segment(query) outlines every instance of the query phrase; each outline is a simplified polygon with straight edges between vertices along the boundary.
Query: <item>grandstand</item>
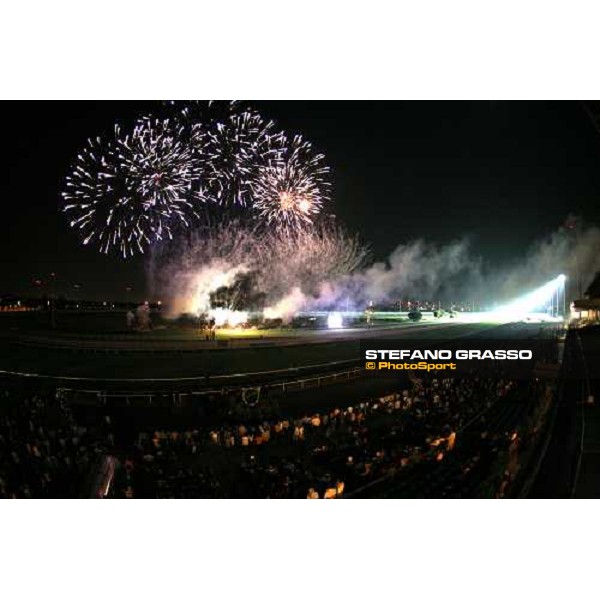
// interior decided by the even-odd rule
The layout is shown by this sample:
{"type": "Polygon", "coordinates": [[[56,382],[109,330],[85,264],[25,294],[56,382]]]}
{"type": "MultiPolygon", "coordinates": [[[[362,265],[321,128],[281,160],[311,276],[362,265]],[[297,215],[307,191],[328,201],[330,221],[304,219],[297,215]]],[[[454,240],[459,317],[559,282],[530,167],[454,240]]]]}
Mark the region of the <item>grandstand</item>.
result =
{"type": "MultiPolygon", "coordinates": [[[[272,497],[282,498],[425,497],[499,497],[519,495],[530,483],[534,461],[544,444],[555,403],[555,372],[541,383],[510,381],[498,377],[484,380],[441,380],[435,384],[402,377],[366,378],[357,364],[357,341],[351,337],[334,341],[245,348],[210,347],[182,353],[177,347],[142,353],[128,348],[112,354],[105,348],[62,349],[26,344],[22,356],[42,357],[54,366],[67,362],[73,374],[5,374],[0,441],[4,448],[0,492],[3,497],[272,497]],[[266,371],[232,372],[230,360],[243,362],[244,353],[277,366],[266,371]],[[141,355],[146,363],[146,375],[159,361],[168,377],[121,377],[141,355]],[[182,359],[201,364],[205,373],[179,378],[182,359]],[[118,370],[110,379],[97,376],[106,372],[91,371],[101,357],[118,370]]],[[[554,333],[554,325],[513,324],[491,330],[473,325],[451,325],[446,328],[411,326],[410,334],[427,336],[492,335],[515,338],[554,333]]],[[[13,339],[5,339],[5,348],[18,348],[13,339]]]]}

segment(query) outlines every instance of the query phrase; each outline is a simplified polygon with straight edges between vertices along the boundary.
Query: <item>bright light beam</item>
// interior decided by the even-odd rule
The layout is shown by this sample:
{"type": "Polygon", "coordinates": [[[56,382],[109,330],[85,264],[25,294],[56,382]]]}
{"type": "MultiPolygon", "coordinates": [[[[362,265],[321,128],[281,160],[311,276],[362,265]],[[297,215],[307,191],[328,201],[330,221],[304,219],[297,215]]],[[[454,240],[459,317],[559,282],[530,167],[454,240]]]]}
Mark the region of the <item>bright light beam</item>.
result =
{"type": "Polygon", "coordinates": [[[537,310],[545,308],[559,289],[563,286],[566,277],[562,274],[535,290],[492,312],[497,314],[500,318],[510,321],[521,320],[537,310]]]}
{"type": "Polygon", "coordinates": [[[560,293],[564,294],[564,287],[566,279],[565,275],[561,274],[544,285],[521,297],[516,299],[509,303],[491,311],[460,315],[466,320],[485,322],[515,322],[529,319],[542,320],[556,320],[560,318],[554,316],[552,317],[543,311],[553,300],[554,296],[560,293]]]}

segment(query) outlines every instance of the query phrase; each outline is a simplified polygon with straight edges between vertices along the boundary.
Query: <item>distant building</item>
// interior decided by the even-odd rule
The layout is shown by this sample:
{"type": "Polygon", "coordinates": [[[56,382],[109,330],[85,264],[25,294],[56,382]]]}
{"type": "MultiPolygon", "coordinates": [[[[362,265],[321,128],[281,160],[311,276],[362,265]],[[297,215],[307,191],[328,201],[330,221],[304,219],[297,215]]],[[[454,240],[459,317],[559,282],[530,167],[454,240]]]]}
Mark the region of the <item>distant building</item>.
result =
{"type": "Polygon", "coordinates": [[[584,298],[575,300],[572,304],[571,309],[572,318],[579,319],[584,319],[590,321],[600,321],[600,272],[598,272],[584,294],[584,298]]]}

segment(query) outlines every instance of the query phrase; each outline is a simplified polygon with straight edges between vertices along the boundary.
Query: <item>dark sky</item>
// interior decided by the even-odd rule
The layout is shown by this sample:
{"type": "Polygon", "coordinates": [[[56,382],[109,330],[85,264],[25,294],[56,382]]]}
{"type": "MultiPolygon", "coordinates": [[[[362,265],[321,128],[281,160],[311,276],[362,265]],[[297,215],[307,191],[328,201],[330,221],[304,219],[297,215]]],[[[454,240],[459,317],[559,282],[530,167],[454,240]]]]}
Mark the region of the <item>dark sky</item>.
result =
{"type": "MultiPolygon", "coordinates": [[[[256,107],[286,130],[300,132],[326,155],[334,175],[335,211],[339,219],[371,245],[376,258],[382,259],[398,244],[418,237],[441,243],[469,235],[474,249],[491,265],[517,260],[533,240],[557,228],[573,212],[594,223],[600,222],[600,137],[579,102],[256,102],[256,107]]],[[[136,298],[144,297],[145,278],[144,261],[101,256],[95,249],[81,246],[60,210],[60,192],[71,162],[88,137],[110,130],[116,120],[125,124],[153,104],[126,102],[4,102],[3,140],[6,170],[0,186],[3,209],[0,238],[3,268],[0,292],[32,293],[31,279],[57,273],[57,289],[69,289],[73,283],[82,283],[81,296],[98,299],[127,297],[125,287],[132,284],[136,298]]]]}

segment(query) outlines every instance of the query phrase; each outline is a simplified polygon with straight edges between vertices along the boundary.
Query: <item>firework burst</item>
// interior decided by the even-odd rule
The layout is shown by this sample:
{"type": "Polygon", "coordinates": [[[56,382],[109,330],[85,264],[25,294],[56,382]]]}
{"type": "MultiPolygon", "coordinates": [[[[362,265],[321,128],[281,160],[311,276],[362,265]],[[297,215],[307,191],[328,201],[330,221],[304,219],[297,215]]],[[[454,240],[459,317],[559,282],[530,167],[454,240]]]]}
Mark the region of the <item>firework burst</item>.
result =
{"type": "Polygon", "coordinates": [[[104,254],[116,248],[125,257],[141,252],[152,242],[172,237],[172,226],[178,222],[187,225],[197,214],[198,204],[203,198],[200,163],[194,155],[190,145],[185,143],[182,128],[173,125],[168,121],[142,119],[136,126],[131,135],[123,135],[118,125],[111,140],[104,141],[100,138],[89,140],[87,146],[78,156],[74,167],[66,182],[66,189],[63,193],[64,210],[71,218],[70,224],[79,231],[84,244],[96,244],[104,254]]]}
{"type": "Polygon", "coordinates": [[[300,136],[296,136],[289,142],[283,138],[282,145],[275,160],[271,160],[268,164],[259,168],[259,172],[253,183],[254,208],[268,223],[295,228],[303,224],[310,223],[320,214],[329,199],[330,185],[328,179],[329,169],[324,163],[324,155],[315,153],[311,145],[300,136]]]}
{"type": "Polygon", "coordinates": [[[120,144],[123,167],[145,210],[154,210],[166,217],[178,219],[187,224],[188,218],[197,215],[196,209],[199,201],[203,200],[205,195],[202,185],[202,159],[193,149],[187,138],[186,129],[181,125],[171,125],[169,120],[154,120],[144,119],[138,123],[130,139],[126,138],[120,144]]]}
{"type": "Polygon", "coordinates": [[[322,154],[316,154],[309,143],[299,136],[288,138],[257,112],[236,102],[185,102],[165,104],[158,113],[163,116],[140,118],[131,130],[125,131],[116,126],[112,136],[91,139],[78,156],[68,177],[63,195],[63,209],[85,244],[97,246],[104,253],[118,251],[125,257],[144,252],[156,242],[171,239],[194,222],[219,222],[222,217],[236,217],[258,229],[298,230],[315,223],[330,197],[329,171],[322,154]]]}
{"type": "Polygon", "coordinates": [[[236,205],[246,207],[251,206],[253,184],[261,165],[265,165],[277,157],[277,150],[273,140],[278,139],[279,135],[273,132],[273,123],[265,121],[258,113],[250,110],[235,113],[233,104],[231,113],[224,119],[218,119],[209,123],[202,140],[206,160],[208,188],[215,201],[222,206],[236,205]]]}

